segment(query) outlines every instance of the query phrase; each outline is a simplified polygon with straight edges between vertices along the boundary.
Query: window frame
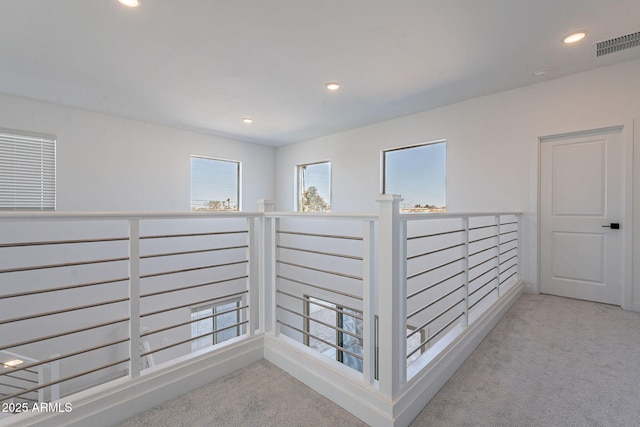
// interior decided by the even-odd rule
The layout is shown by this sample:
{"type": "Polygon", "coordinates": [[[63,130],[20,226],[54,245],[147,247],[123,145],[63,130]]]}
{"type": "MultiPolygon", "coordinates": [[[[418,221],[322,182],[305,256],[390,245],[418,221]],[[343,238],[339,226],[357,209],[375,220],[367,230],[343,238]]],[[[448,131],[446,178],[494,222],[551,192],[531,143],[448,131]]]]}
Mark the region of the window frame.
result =
{"type": "Polygon", "coordinates": [[[242,162],[237,160],[224,159],[220,158],[200,155],[190,155],[190,211],[197,211],[242,211],[242,199],[241,195],[242,181],[242,162]],[[236,187],[237,209],[194,209],[194,203],[193,192],[194,188],[193,183],[193,171],[192,162],[193,158],[218,162],[231,163],[236,165],[236,187]]]}
{"type": "Polygon", "coordinates": [[[303,203],[302,202],[302,196],[305,190],[303,188],[304,181],[303,176],[303,171],[305,167],[327,164],[329,165],[329,191],[328,200],[324,200],[329,205],[329,210],[319,211],[307,211],[310,212],[331,212],[332,208],[332,165],[331,160],[324,160],[309,163],[297,164],[295,170],[295,204],[294,208],[296,212],[306,212],[302,210],[303,203]]]}
{"type": "Polygon", "coordinates": [[[13,165],[13,171],[6,174],[10,177],[4,183],[0,182],[0,187],[7,196],[0,199],[0,211],[55,211],[57,202],[57,137],[53,135],[5,128],[0,128],[0,164],[5,164],[8,171],[13,165]],[[15,182],[22,179],[22,191],[31,190],[29,197],[19,191],[15,182]],[[34,173],[27,171],[29,161],[32,165],[38,164],[39,171],[34,173]],[[24,184],[30,179],[40,184],[24,184]],[[22,151],[23,155],[19,156],[15,153],[22,151]],[[16,148],[22,141],[23,146],[16,148]],[[9,184],[9,180],[13,180],[14,184],[9,184]],[[22,200],[21,204],[17,200],[22,200]]]}
{"type": "Polygon", "coordinates": [[[237,297],[218,302],[214,302],[208,304],[191,307],[190,315],[191,325],[191,352],[193,352],[217,345],[230,339],[236,338],[242,335],[242,313],[243,297],[237,297]],[[228,328],[235,329],[236,333],[235,337],[220,339],[219,335],[222,331],[218,331],[218,318],[220,315],[232,313],[234,310],[236,314],[236,324],[228,328]],[[197,338],[198,334],[194,335],[194,324],[202,321],[211,321],[211,332],[197,338]],[[236,305],[233,309],[224,310],[227,312],[218,313],[217,310],[221,307],[233,303],[236,305]],[[193,318],[194,313],[205,311],[211,310],[211,313],[201,318],[193,318]],[[198,343],[206,339],[207,343],[203,346],[198,343]],[[208,344],[210,339],[211,344],[208,344]]]}
{"type": "Polygon", "coordinates": [[[447,202],[447,139],[441,139],[427,142],[403,146],[382,150],[380,155],[381,157],[381,175],[380,182],[381,194],[389,194],[386,192],[387,182],[387,153],[388,153],[419,148],[432,145],[444,144],[444,207],[443,205],[444,210],[440,211],[441,210],[434,211],[427,208],[414,208],[409,211],[412,212],[424,213],[435,212],[446,212],[447,202]]]}
{"type": "MultiPolygon", "coordinates": [[[[358,368],[349,364],[345,359],[344,342],[346,333],[342,330],[346,330],[343,317],[347,316],[355,319],[355,317],[351,314],[362,316],[362,311],[354,308],[348,307],[310,295],[306,294],[303,297],[303,329],[305,332],[303,335],[303,343],[307,346],[318,350],[311,346],[311,340],[319,341],[311,332],[312,326],[312,322],[324,327],[328,327],[333,330],[335,334],[333,346],[332,357],[324,352],[320,353],[358,371],[358,368]],[[312,318],[311,306],[312,304],[327,310],[334,311],[334,323],[333,327],[325,326],[312,318]]],[[[364,351],[363,342],[360,342],[360,348],[364,351]]],[[[358,339],[363,341],[364,337],[358,339]]],[[[356,333],[353,330],[348,332],[356,333]]]]}

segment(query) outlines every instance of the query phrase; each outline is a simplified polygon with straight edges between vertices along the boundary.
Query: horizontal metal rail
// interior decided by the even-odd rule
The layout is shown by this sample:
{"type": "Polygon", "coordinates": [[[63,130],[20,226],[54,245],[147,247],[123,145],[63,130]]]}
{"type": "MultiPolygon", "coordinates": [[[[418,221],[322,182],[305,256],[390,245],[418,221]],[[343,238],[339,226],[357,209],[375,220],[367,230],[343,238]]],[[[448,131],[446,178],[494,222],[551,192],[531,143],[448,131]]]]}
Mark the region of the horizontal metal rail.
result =
{"type": "Polygon", "coordinates": [[[518,248],[519,247],[515,246],[514,247],[509,249],[505,251],[500,253],[499,255],[501,256],[511,251],[517,250],[518,248]]]}
{"type": "Polygon", "coordinates": [[[494,235],[490,235],[490,236],[485,237],[473,240],[471,240],[467,243],[472,244],[479,242],[491,239],[494,239],[498,236],[494,235]]]}
{"type": "Polygon", "coordinates": [[[468,255],[470,257],[486,252],[490,250],[492,250],[498,248],[498,246],[492,246],[487,248],[486,248],[482,250],[472,253],[468,255]]]}
{"type": "Polygon", "coordinates": [[[490,258],[489,258],[486,260],[472,266],[467,269],[470,271],[478,267],[491,261],[499,258],[499,256],[494,256],[490,258]]]}
{"type": "Polygon", "coordinates": [[[235,312],[249,308],[249,304],[237,307],[217,312],[209,316],[199,317],[195,319],[183,322],[166,327],[145,332],[140,334],[140,338],[173,329],[200,321],[202,320],[213,319],[219,316],[233,312],[235,312]]]}
{"type": "Polygon", "coordinates": [[[458,244],[446,247],[431,251],[422,253],[415,255],[409,256],[408,255],[407,260],[412,260],[421,257],[445,251],[451,249],[460,247],[465,246],[465,243],[461,243],[459,244],[458,244]]]}
{"type": "Polygon", "coordinates": [[[337,290],[313,284],[295,279],[280,275],[276,275],[277,278],[289,281],[296,283],[316,289],[321,290],[355,299],[362,301],[363,298],[360,296],[337,290]]]}
{"type": "Polygon", "coordinates": [[[303,298],[286,292],[281,290],[277,290],[276,292],[298,300],[319,306],[347,316],[355,318],[363,321],[362,311],[351,307],[347,307],[342,305],[339,305],[344,308],[340,309],[321,303],[322,302],[313,301],[307,298],[303,298]],[[343,310],[345,309],[350,310],[361,314],[350,313],[343,310]]]}
{"type": "Polygon", "coordinates": [[[422,275],[435,271],[446,266],[451,265],[457,262],[461,261],[465,259],[465,257],[461,257],[451,261],[432,268],[427,270],[422,271],[414,274],[407,277],[407,280],[409,280],[422,275]]]}
{"type": "Polygon", "coordinates": [[[418,326],[407,335],[407,339],[411,338],[415,334],[443,316],[457,306],[466,300],[462,298],[452,305],[445,309],[435,316],[430,319],[426,322],[419,326],[418,326]]]}
{"type": "Polygon", "coordinates": [[[130,358],[126,358],[112,363],[100,366],[100,367],[84,371],[80,373],[69,376],[34,387],[26,390],[22,393],[16,393],[3,397],[2,400],[8,400],[14,398],[19,397],[23,394],[39,390],[43,388],[49,387],[67,381],[86,375],[118,365],[124,363],[129,362],[130,358]]]}
{"type": "Polygon", "coordinates": [[[501,226],[516,224],[517,226],[518,222],[517,221],[514,221],[510,222],[500,223],[500,227],[501,226]]]}
{"type": "Polygon", "coordinates": [[[329,324],[313,317],[282,306],[277,304],[276,307],[283,310],[306,319],[322,325],[339,332],[344,333],[358,339],[363,339],[362,335],[357,334],[339,327],[329,324]]]}
{"type": "Polygon", "coordinates": [[[460,271],[460,272],[452,275],[435,283],[428,286],[410,294],[407,296],[407,300],[412,298],[426,291],[442,284],[446,282],[451,279],[461,275],[465,273],[465,271],[460,271]]]}
{"type": "Polygon", "coordinates": [[[507,282],[510,278],[516,275],[517,275],[517,271],[513,273],[506,278],[498,284],[501,285],[502,285],[502,284],[507,282]]]}
{"type": "Polygon", "coordinates": [[[191,289],[207,286],[230,282],[232,281],[246,279],[250,277],[248,275],[244,275],[226,279],[222,279],[217,281],[207,282],[194,285],[189,285],[177,288],[173,288],[166,290],[147,293],[140,295],[140,298],[155,296],[165,294],[191,289]]]}
{"type": "Polygon", "coordinates": [[[145,352],[140,354],[140,357],[142,357],[155,353],[166,350],[173,347],[184,344],[206,337],[211,336],[212,334],[221,332],[228,329],[237,328],[243,325],[248,324],[248,321],[244,321],[222,328],[218,329],[187,339],[168,345],[159,348],[151,351],[145,352]]]}
{"type": "Polygon", "coordinates": [[[112,321],[86,327],[80,328],[75,329],[51,335],[40,337],[35,338],[20,342],[2,346],[0,346],[0,351],[35,343],[64,336],[82,332],[102,327],[114,325],[118,323],[126,322],[131,319],[127,317],[125,318],[119,319],[112,321]]]}
{"type": "Polygon", "coordinates": [[[498,227],[498,224],[490,224],[490,225],[471,227],[469,227],[469,231],[473,231],[483,229],[498,227]]]}
{"type": "MultiPolygon", "coordinates": [[[[16,371],[25,370],[29,368],[42,365],[83,354],[97,350],[115,345],[121,344],[129,341],[129,337],[122,339],[84,349],[70,353],[62,355],[53,356],[39,361],[28,363],[23,364],[13,367],[11,372],[16,371]]],[[[6,375],[6,372],[0,372],[0,376],[6,375]]]]}
{"type": "Polygon", "coordinates": [[[140,318],[151,316],[171,311],[183,308],[190,307],[198,305],[203,305],[207,303],[223,299],[231,298],[231,297],[248,293],[248,290],[244,290],[237,292],[205,300],[198,301],[192,302],[178,306],[176,306],[165,309],[158,310],[151,312],[140,314],[140,318]]]}
{"type": "Polygon", "coordinates": [[[0,325],[11,323],[43,317],[65,313],[69,312],[97,307],[107,305],[119,303],[129,301],[128,297],[119,299],[102,302],[98,303],[90,304],[57,310],[41,313],[9,319],[4,320],[0,320],[0,325]]]}
{"type": "Polygon", "coordinates": [[[517,255],[515,255],[501,262],[500,263],[499,265],[502,265],[514,259],[517,259],[517,255]]]}
{"type": "Polygon", "coordinates": [[[358,276],[342,273],[332,271],[304,265],[293,263],[287,261],[277,260],[276,262],[280,264],[288,265],[309,270],[320,272],[333,275],[347,278],[360,281],[364,279],[358,276]]]}
{"type": "Polygon", "coordinates": [[[246,245],[237,245],[239,246],[234,246],[217,248],[213,248],[196,250],[184,251],[165,253],[161,253],[145,255],[141,255],[139,259],[146,259],[153,258],[174,256],[201,253],[229,250],[240,249],[246,249],[250,246],[246,245]]]}
{"type": "MultiPolygon", "coordinates": [[[[473,296],[475,294],[481,290],[492,282],[498,279],[495,276],[488,281],[482,285],[478,287],[475,291],[469,293],[469,297],[473,296]]],[[[494,288],[495,290],[495,287],[494,288]]]]}
{"type": "Polygon", "coordinates": [[[34,266],[20,267],[6,269],[0,270],[0,274],[7,273],[30,271],[45,269],[57,268],[61,268],[86,265],[90,265],[95,264],[116,262],[129,261],[129,257],[118,257],[120,258],[115,258],[96,260],[92,260],[82,261],[67,263],[51,264],[34,266]]]}
{"type": "Polygon", "coordinates": [[[516,239],[512,239],[504,242],[500,242],[500,245],[504,245],[509,243],[516,242],[518,241],[517,237],[516,239]]]}
{"type": "Polygon", "coordinates": [[[362,261],[363,257],[351,255],[334,253],[307,249],[293,247],[280,245],[277,245],[276,248],[303,252],[316,254],[329,256],[357,260],[362,261]]]}
{"type": "Polygon", "coordinates": [[[415,353],[426,345],[431,341],[434,339],[441,333],[458,320],[465,315],[465,311],[462,311],[457,317],[453,319],[441,328],[435,333],[424,341],[419,344],[417,348],[412,351],[408,354],[406,355],[407,359],[414,355],[415,353]]]}
{"type": "Polygon", "coordinates": [[[142,279],[161,276],[181,273],[195,271],[204,270],[212,268],[215,268],[248,263],[248,260],[244,259],[246,260],[237,261],[226,263],[196,267],[184,269],[174,270],[157,273],[153,273],[142,275],[140,275],[140,279],[142,279]]]}
{"type": "Polygon", "coordinates": [[[430,302],[430,303],[407,315],[407,319],[408,319],[427,309],[431,307],[437,303],[443,300],[449,296],[462,289],[466,286],[462,285],[457,288],[454,289],[449,292],[430,302]]]}
{"type": "Polygon", "coordinates": [[[72,244],[99,243],[122,241],[127,241],[130,239],[127,237],[116,237],[112,238],[106,238],[84,239],[66,240],[44,241],[19,242],[11,243],[6,243],[0,244],[0,248],[28,247],[35,246],[47,246],[51,245],[72,244]]]}
{"type": "Polygon", "coordinates": [[[492,287],[486,294],[473,304],[469,306],[468,310],[470,311],[471,310],[488,296],[492,294],[496,289],[497,291],[497,287],[492,287]]]}
{"type": "MultiPolygon", "coordinates": [[[[25,378],[16,375],[12,375],[11,373],[6,373],[4,376],[8,378],[12,378],[21,381],[32,383],[36,383],[39,381],[33,379],[25,378]]],[[[26,372],[36,375],[39,374],[35,371],[29,370],[27,368],[26,372]]],[[[7,371],[10,372],[12,371],[7,371]]]]}
{"type": "Polygon", "coordinates": [[[248,230],[235,230],[233,231],[207,232],[195,233],[172,234],[160,235],[154,235],[140,236],[140,240],[160,239],[191,237],[211,236],[218,235],[244,234],[248,233],[248,230]]]}
{"type": "Polygon", "coordinates": [[[356,236],[339,235],[314,233],[302,232],[279,230],[276,233],[281,234],[296,235],[312,237],[330,238],[337,239],[354,240],[358,241],[362,241],[363,239],[362,237],[356,236]]]}
{"type": "Polygon", "coordinates": [[[418,239],[427,238],[445,235],[459,233],[466,231],[463,229],[457,229],[459,230],[454,230],[443,232],[434,233],[422,235],[413,236],[407,237],[407,240],[414,240],[418,239]]]}
{"type": "Polygon", "coordinates": [[[363,356],[355,353],[345,348],[338,345],[325,340],[310,333],[293,326],[281,320],[277,320],[278,323],[296,331],[305,335],[313,339],[323,343],[332,347],[336,349],[341,352],[348,354],[360,360],[363,360],[363,356]]]}
{"type": "Polygon", "coordinates": [[[497,267],[499,266],[494,266],[489,269],[471,279],[469,279],[468,283],[470,284],[478,279],[483,276],[499,268],[497,267]]]}
{"type": "Polygon", "coordinates": [[[80,288],[87,287],[116,283],[121,282],[127,281],[130,279],[127,277],[125,278],[120,278],[100,281],[82,284],[63,286],[52,288],[43,289],[32,291],[28,291],[4,295],[0,295],[0,299],[4,299],[20,297],[34,295],[51,292],[61,291],[80,288]]]}

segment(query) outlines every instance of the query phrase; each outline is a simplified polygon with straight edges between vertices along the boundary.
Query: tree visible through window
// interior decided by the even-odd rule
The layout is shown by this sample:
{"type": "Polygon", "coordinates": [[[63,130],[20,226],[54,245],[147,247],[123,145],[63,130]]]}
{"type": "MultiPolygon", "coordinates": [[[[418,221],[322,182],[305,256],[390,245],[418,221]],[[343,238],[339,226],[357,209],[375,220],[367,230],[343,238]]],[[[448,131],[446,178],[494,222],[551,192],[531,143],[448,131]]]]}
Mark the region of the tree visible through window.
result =
{"type": "Polygon", "coordinates": [[[309,164],[298,166],[298,211],[303,212],[325,212],[330,211],[331,185],[331,166],[330,162],[323,162],[319,163],[309,164]]]}
{"type": "Polygon", "coordinates": [[[383,151],[383,194],[398,194],[402,196],[401,210],[405,212],[446,212],[446,142],[436,142],[426,144],[383,151]]]}
{"type": "Polygon", "coordinates": [[[238,162],[191,156],[191,210],[195,211],[206,210],[228,210],[239,211],[239,174],[240,164],[238,162]]]}

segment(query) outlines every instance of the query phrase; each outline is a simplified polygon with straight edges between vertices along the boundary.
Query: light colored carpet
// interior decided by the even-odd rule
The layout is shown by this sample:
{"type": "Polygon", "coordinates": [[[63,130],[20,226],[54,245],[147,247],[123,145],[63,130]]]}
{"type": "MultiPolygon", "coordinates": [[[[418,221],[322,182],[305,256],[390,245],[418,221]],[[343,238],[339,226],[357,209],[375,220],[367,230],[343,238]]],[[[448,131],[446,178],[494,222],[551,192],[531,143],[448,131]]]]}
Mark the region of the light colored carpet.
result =
{"type": "MultiPolygon", "coordinates": [[[[640,313],[627,312],[612,306],[543,295],[526,295],[520,298],[463,365],[413,422],[413,426],[640,426],[640,313]]],[[[118,427],[175,426],[359,426],[365,425],[350,414],[271,364],[263,360],[200,389],[172,400],[123,422],[118,427]]]]}
{"type": "Polygon", "coordinates": [[[519,299],[487,337],[414,421],[413,426],[640,426],[640,313],[624,311],[618,307],[544,295],[525,295],[519,299]]]}
{"type": "Polygon", "coordinates": [[[314,391],[266,360],[262,360],[199,389],[174,399],[122,422],[118,427],[181,427],[246,426],[317,426],[322,427],[345,426],[366,426],[367,425],[334,403],[314,391]]]}

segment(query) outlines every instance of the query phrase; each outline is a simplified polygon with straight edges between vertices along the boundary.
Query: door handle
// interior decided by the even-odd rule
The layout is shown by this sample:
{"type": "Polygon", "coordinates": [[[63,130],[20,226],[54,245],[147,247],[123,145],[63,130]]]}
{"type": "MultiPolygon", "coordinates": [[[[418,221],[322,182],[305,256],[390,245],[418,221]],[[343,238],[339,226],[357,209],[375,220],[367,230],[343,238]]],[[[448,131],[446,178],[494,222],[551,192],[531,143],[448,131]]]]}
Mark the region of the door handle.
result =
{"type": "Polygon", "coordinates": [[[610,225],[605,225],[601,226],[604,228],[619,229],[620,229],[620,224],[618,223],[610,223],[610,225]]]}

